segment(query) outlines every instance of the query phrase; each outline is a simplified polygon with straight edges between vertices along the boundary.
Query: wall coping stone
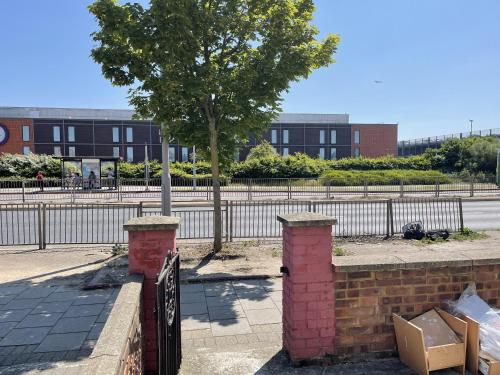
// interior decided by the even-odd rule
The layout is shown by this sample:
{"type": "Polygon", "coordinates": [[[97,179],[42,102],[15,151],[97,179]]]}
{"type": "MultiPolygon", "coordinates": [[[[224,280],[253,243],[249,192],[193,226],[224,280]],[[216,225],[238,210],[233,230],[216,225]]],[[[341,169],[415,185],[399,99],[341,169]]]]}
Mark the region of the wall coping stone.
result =
{"type": "Polygon", "coordinates": [[[180,218],[176,217],[166,216],[146,216],[142,217],[137,217],[130,220],[123,226],[124,230],[129,231],[156,231],[177,229],[180,222],[180,218]]]}
{"type": "Polygon", "coordinates": [[[333,267],[336,272],[384,271],[407,269],[438,268],[445,267],[469,267],[487,265],[495,265],[500,264],[500,250],[490,250],[467,252],[453,252],[437,253],[432,251],[410,254],[393,255],[343,256],[333,257],[333,267]]]}
{"type": "Polygon", "coordinates": [[[279,215],[277,216],[277,220],[285,226],[292,227],[305,227],[320,226],[335,225],[337,222],[337,220],[328,216],[316,213],[302,212],[303,213],[298,213],[279,215]]]}
{"type": "Polygon", "coordinates": [[[136,312],[141,303],[141,296],[144,277],[138,274],[128,275],[127,282],[123,284],[104,327],[90,356],[82,364],[83,375],[103,375],[116,374],[122,365],[121,360],[122,352],[128,343],[128,339],[132,323],[136,312]]]}

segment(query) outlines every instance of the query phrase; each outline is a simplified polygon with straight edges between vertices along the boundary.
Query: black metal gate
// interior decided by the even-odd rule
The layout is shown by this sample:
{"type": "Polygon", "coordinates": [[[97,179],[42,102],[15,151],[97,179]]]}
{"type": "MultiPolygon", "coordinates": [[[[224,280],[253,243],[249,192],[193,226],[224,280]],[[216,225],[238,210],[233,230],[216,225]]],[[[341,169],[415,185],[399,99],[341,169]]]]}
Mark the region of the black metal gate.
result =
{"type": "Polygon", "coordinates": [[[157,337],[158,351],[157,356],[159,372],[160,375],[176,375],[180,368],[182,358],[181,347],[181,328],[180,305],[180,295],[179,272],[180,260],[178,254],[169,253],[165,259],[161,272],[158,276],[156,286],[156,303],[157,325],[157,337]]]}

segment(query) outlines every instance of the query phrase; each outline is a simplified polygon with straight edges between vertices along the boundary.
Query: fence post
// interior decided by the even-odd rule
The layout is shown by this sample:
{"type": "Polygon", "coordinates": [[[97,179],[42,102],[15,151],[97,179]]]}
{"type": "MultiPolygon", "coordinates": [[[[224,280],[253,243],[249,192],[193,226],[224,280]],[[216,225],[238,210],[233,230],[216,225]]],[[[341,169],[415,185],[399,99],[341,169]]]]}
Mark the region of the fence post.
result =
{"type": "Polygon", "coordinates": [[[41,204],[39,204],[37,205],[38,223],[38,230],[39,248],[40,250],[44,248],[43,246],[43,242],[42,221],[42,215],[41,204]]]}
{"type": "Polygon", "coordinates": [[[331,195],[331,188],[330,181],[328,181],[327,184],[326,189],[327,199],[330,199],[331,195]]]}
{"type": "Polygon", "coordinates": [[[118,182],[118,199],[121,203],[123,198],[122,195],[122,179],[119,179],[118,182]]]}
{"type": "Polygon", "coordinates": [[[248,200],[252,200],[252,180],[251,177],[248,181],[248,200]]]}
{"type": "Polygon", "coordinates": [[[402,180],[400,180],[400,196],[401,198],[404,197],[404,181],[402,180]]]}
{"type": "Polygon", "coordinates": [[[206,198],[208,202],[210,199],[210,183],[211,183],[213,187],[213,179],[209,178],[207,178],[206,181],[206,198]]]}
{"type": "Polygon", "coordinates": [[[463,198],[459,197],[459,211],[460,227],[460,231],[463,232],[464,228],[463,214],[462,199],[463,198]]]}
{"type": "Polygon", "coordinates": [[[387,216],[388,214],[387,221],[387,228],[388,236],[394,236],[394,219],[393,204],[393,200],[391,199],[390,198],[387,202],[387,216]]]}
{"type": "Polygon", "coordinates": [[[470,197],[474,197],[474,180],[472,176],[471,175],[470,182],[470,197]]]}
{"type": "Polygon", "coordinates": [[[291,179],[287,179],[287,185],[288,195],[288,199],[291,200],[292,194],[292,192],[291,179]]]}
{"type": "Polygon", "coordinates": [[[225,225],[226,237],[226,242],[230,241],[229,240],[229,201],[227,200],[225,201],[226,217],[225,225]]]}
{"type": "Polygon", "coordinates": [[[230,201],[230,211],[229,218],[230,222],[229,231],[230,229],[229,237],[229,241],[232,242],[233,240],[233,201],[230,201]]]}
{"type": "Polygon", "coordinates": [[[436,180],[435,187],[435,196],[438,197],[440,196],[440,185],[439,180],[436,180]]]}
{"type": "Polygon", "coordinates": [[[25,203],[25,180],[22,180],[22,202],[25,203]]]}
{"type": "Polygon", "coordinates": [[[75,203],[75,198],[76,188],[76,184],[74,183],[72,183],[71,190],[71,203],[75,203]]]}
{"type": "Polygon", "coordinates": [[[368,182],[366,178],[364,180],[364,197],[367,198],[368,196],[368,182]]]}
{"type": "Polygon", "coordinates": [[[46,217],[46,203],[43,203],[42,218],[41,223],[42,221],[42,227],[43,245],[43,249],[46,249],[47,242],[46,239],[47,228],[46,217]]]}
{"type": "Polygon", "coordinates": [[[143,201],[139,202],[137,209],[137,217],[142,217],[143,215],[143,202],[141,202],[143,201]]]}

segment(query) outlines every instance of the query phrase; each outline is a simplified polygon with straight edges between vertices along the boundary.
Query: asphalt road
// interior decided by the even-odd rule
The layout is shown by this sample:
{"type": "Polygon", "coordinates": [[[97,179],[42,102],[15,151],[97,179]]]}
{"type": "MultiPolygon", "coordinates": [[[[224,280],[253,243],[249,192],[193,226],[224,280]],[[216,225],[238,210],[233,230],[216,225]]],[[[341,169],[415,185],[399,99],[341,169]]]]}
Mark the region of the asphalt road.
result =
{"type": "MultiPolygon", "coordinates": [[[[52,206],[46,210],[45,233],[45,242],[49,244],[66,243],[123,243],[127,241],[127,233],[122,230],[123,224],[138,214],[138,208],[133,205],[95,205],[87,208],[69,209],[52,206]]],[[[238,238],[279,237],[281,233],[281,226],[275,218],[279,214],[308,211],[312,208],[308,203],[292,201],[286,204],[278,204],[264,205],[258,202],[236,203],[228,209],[232,220],[227,221],[227,211],[223,211],[223,235],[229,237],[238,238]]],[[[334,236],[385,235],[387,232],[387,205],[383,202],[343,202],[332,204],[316,204],[315,211],[337,218],[338,224],[334,226],[334,236]]],[[[394,232],[398,233],[402,225],[410,221],[421,220],[427,229],[447,228],[453,230],[458,228],[459,220],[457,206],[446,201],[438,206],[436,203],[430,204],[409,203],[393,205],[394,219],[394,232]]],[[[15,211],[11,210],[0,210],[0,245],[25,244],[37,244],[39,240],[39,231],[44,229],[39,220],[39,215],[36,209],[15,211]]],[[[174,215],[181,218],[181,223],[178,233],[178,238],[209,238],[213,236],[213,212],[209,206],[191,207],[183,206],[174,209],[174,215]]],[[[464,225],[476,230],[493,230],[500,229],[500,201],[463,201],[464,225]]],[[[159,215],[159,207],[143,209],[145,215],[159,215]]]]}

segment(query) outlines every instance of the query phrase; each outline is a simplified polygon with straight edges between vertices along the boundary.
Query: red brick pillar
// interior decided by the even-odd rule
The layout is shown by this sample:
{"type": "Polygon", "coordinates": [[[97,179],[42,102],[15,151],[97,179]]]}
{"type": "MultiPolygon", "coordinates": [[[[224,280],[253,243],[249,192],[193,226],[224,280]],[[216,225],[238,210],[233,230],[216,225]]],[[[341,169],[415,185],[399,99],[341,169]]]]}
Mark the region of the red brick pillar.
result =
{"type": "Polygon", "coordinates": [[[128,268],[130,274],[144,274],[143,300],[143,313],[144,321],[143,332],[145,345],[144,350],[145,367],[146,373],[157,373],[157,351],[156,334],[157,330],[156,317],[154,312],[155,308],[156,289],[155,284],[157,275],[160,271],[167,253],[176,251],[176,230],[179,224],[179,218],[162,216],[150,216],[131,219],[123,228],[129,232],[129,251],[128,256],[129,264],[128,268]]]}
{"type": "Polygon", "coordinates": [[[334,272],[332,264],[332,227],[336,220],[326,216],[314,213],[278,215],[278,221],[283,223],[283,331],[283,344],[294,364],[306,364],[320,362],[324,362],[334,353],[335,323],[334,272]]]}

